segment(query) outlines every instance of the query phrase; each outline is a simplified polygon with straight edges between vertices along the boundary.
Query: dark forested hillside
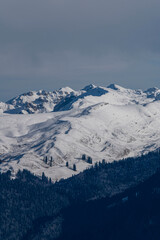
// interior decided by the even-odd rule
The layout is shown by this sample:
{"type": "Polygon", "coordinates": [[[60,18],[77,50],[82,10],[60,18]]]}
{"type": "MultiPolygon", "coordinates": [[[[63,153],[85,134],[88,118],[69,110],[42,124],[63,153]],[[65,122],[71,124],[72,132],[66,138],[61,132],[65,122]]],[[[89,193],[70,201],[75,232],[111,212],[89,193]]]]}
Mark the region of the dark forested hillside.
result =
{"type": "MultiPolygon", "coordinates": [[[[155,173],[160,166],[159,152],[158,151],[136,158],[131,158],[117,162],[109,163],[102,162],[72,178],[60,181],[54,184],[43,175],[41,179],[32,175],[31,173],[25,170],[22,172],[18,172],[16,179],[10,179],[10,171],[4,174],[0,174],[0,239],[7,240],[37,240],[41,239],[45,240],[56,239],[61,236],[62,230],[62,225],[66,227],[66,218],[68,222],[78,216],[78,209],[84,209],[79,206],[91,206],[91,210],[87,215],[79,216],[82,222],[84,222],[88,220],[88,214],[92,217],[92,207],[95,203],[95,209],[99,204],[103,206],[102,202],[107,206],[107,204],[112,205],[119,193],[124,193],[125,190],[135,186],[141,182],[143,182],[155,173]],[[96,199],[100,199],[104,198],[106,199],[101,202],[93,201],[96,199]],[[76,206],[74,210],[71,210],[73,205],[76,206]],[[66,210],[67,215],[63,213],[65,208],[66,210]],[[87,201],[89,205],[85,205],[87,201]],[[73,213],[77,213],[74,217],[73,213]],[[65,219],[64,224],[63,223],[63,218],[65,219]]],[[[99,222],[103,219],[103,211],[93,212],[95,218],[100,219],[99,222]]],[[[113,211],[113,216],[118,213],[113,211]]],[[[91,228],[93,228],[92,221],[91,223],[91,228]]],[[[110,223],[112,229],[112,220],[110,223]]],[[[85,225],[90,224],[87,221],[85,225]]],[[[111,214],[111,219],[114,219],[111,214]]],[[[112,212],[112,207],[110,211],[112,212]]]]}
{"type": "Polygon", "coordinates": [[[58,240],[91,240],[107,240],[143,240],[141,239],[150,240],[159,240],[160,234],[160,171],[157,171],[157,173],[143,183],[139,184],[139,185],[113,197],[109,199],[107,198],[86,203],[78,204],[67,209],[64,212],[63,218],[65,219],[63,223],[63,232],[61,236],[58,240]]]}
{"type": "Polygon", "coordinates": [[[0,239],[9,240],[16,239],[14,240],[23,239],[27,240],[32,238],[39,239],[34,237],[39,235],[39,230],[43,227],[46,222],[50,222],[49,223],[45,230],[40,232],[40,234],[48,239],[47,230],[51,235],[53,231],[55,238],[58,234],[60,221],[58,214],[61,208],[67,206],[68,202],[66,197],[56,193],[52,188],[52,185],[47,182],[47,178],[42,181],[28,172],[24,170],[23,172],[18,172],[17,179],[13,180],[9,180],[9,174],[4,174],[0,175],[0,235],[0,239]]]}

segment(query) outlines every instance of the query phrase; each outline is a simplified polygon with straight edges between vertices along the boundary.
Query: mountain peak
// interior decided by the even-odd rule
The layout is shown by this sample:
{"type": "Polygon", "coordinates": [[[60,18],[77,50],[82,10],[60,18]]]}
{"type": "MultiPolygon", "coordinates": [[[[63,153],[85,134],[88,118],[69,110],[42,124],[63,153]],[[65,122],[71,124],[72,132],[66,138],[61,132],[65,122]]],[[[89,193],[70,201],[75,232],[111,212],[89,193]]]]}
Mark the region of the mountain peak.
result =
{"type": "Polygon", "coordinates": [[[114,90],[120,90],[120,88],[123,88],[116,84],[111,84],[108,86],[106,87],[114,90]]]}
{"type": "Polygon", "coordinates": [[[97,87],[93,84],[88,84],[90,85],[85,86],[82,90],[87,91],[95,88],[97,87]]]}
{"type": "Polygon", "coordinates": [[[67,86],[62,88],[61,88],[57,91],[63,93],[68,93],[68,94],[72,92],[73,92],[75,91],[71,88],[67,86]]]}
{"type": "Polygon", "coordinates": [[[154,93],[158,90],[160,90],[156,87],[152,87],[154,88],[150,88],[143,92],[148,93],[154,93]]]}
{"type": "Polygon", "coordinates": [[[143,92],[147,95],[147,98],[152,98],[156,100],[160,100],[160,89],[156,88],[158,87],[152,87],[154,88],[150,88],[143,92]]]}

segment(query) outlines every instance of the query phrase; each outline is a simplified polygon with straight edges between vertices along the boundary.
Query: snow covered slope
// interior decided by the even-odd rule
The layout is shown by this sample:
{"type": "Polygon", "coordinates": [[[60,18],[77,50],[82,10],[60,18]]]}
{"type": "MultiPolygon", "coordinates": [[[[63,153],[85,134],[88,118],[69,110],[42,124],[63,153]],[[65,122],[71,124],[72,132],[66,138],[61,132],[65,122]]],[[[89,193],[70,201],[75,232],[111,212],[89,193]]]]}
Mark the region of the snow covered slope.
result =
{"type": "MultiPolygon", "coordinates": [[[[94,163],[103,159],[109,162],[131,156],[136,156],[146,152],[154,150],[160,147],[160,103],[159,98],[160,94],[160,90],[156,88],[150,89],[144,92],[140,90],[137,91],[123,88],[113,84],[107,87],[99,87],[90,85],[77,92],[70,89],[61,93],[56,93],[57,98],[51,98],[56,95],[49,94],[47,97],[52,104],[50,108],[47,106],[44,111],[40,110],[34,112],[48,112],[50,113],[28,114],[0,114],[0,165],[1,171],[6,171],[10,168],[14,174],[19,169],[27,169],[39,176],[43,172],[54,180],[69,177],[87,168],[92,165],[81,159],[83,154],[92,157],[94,163]],[[75,164],[77,171],[73,171],[73,164],[75,164]],[[65,166],[68,161],[68,167],[65,166]]],[[[17,98],[8,102],[8,104],[18,106],[20,99],[24,102],[32,97],[32,102],[36,101],[39,92],[32,92],[31,96],[20,95],[24,98],[17,98]]],[[[27,109],[20,112],[29,113],[27,109]]]]}

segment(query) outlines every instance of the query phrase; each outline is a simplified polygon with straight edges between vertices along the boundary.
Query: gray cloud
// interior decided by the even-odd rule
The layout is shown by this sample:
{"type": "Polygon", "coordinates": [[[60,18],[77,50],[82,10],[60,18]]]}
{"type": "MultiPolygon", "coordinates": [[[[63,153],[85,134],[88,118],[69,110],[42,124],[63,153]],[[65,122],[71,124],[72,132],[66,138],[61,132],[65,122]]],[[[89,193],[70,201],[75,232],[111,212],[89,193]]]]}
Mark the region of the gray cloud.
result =
{"type": "Polygon", "coordinates": [[[7,99],[26,90],[43,88],[50,90],[67,85],[77,89],[91,82],[100,85],[108,85],[111,81],[127,87],[140,88],[146,88],[155,85],[160,87],[159,80],[160,48],[160,33],[159,28],[160,16],[159,12],[160,6],[160,2],[155,0],[137,0],[133,1],[129,0],[69,0],[0,0],[0,67],[1,99],[7,99]]]}

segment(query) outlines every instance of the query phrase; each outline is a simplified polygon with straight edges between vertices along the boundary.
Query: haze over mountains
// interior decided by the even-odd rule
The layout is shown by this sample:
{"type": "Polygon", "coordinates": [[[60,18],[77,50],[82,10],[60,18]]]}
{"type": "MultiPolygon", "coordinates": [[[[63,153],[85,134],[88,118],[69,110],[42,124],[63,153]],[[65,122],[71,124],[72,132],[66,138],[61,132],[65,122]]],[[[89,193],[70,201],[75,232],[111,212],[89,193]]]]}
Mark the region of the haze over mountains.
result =
{"type": "Polygon", "coordinates": [[[112,84],[107,87],[99,87],[92,85],[87,86],[79,91],[75,91],[68,87],[53,92],[39,91],[32,91],[14,98],[5,103],[0,102],[0,149],[1,171],[11,170],[14,175],[19,169],[27,169],[35,174],[40,176],[43,172],[54,180],[58,180],[61,178],[66,178],[78,173],[92,165],[81,159],[83,154],[92,158],[93,164],[97,161],[104,159],[109,162],[132,156],[140,155],[156,149],[160,147],[160,90],[157,88],[152,88],[145,91],[126,89],[117,85],[112,84]],[[73,171],[73,164],[75,164],[77,171],[73,171]],[[47,157],[47,164],[43,159],[47,157]],[[65,166],[68,161],[68,167],[65,166]]]}

